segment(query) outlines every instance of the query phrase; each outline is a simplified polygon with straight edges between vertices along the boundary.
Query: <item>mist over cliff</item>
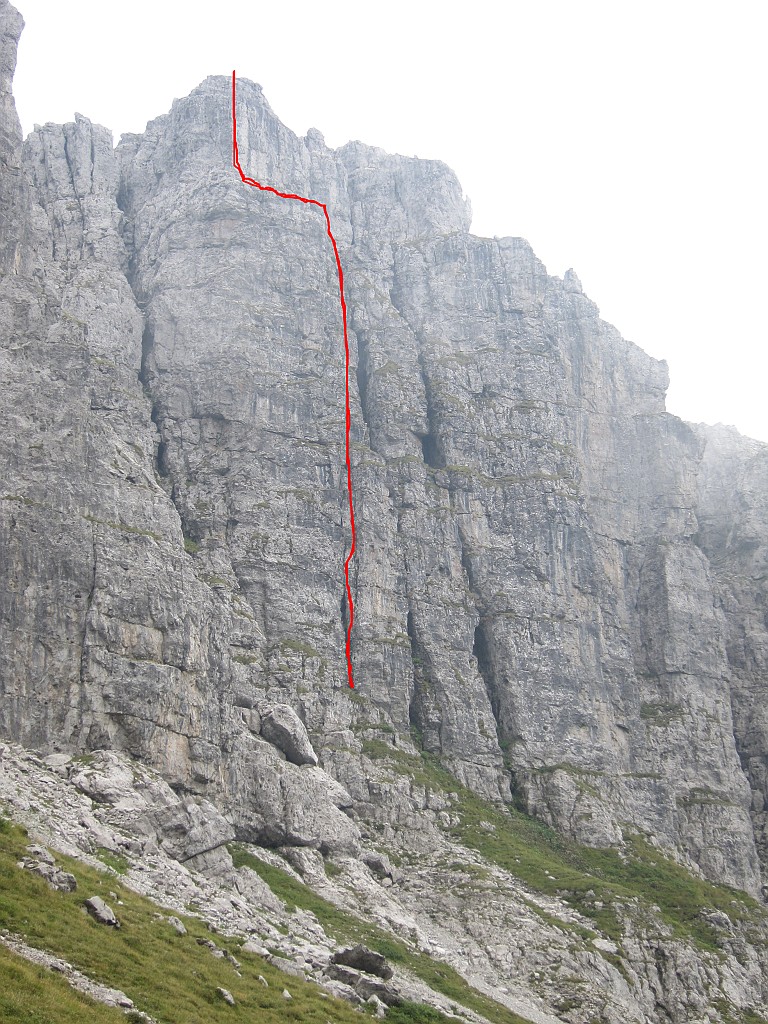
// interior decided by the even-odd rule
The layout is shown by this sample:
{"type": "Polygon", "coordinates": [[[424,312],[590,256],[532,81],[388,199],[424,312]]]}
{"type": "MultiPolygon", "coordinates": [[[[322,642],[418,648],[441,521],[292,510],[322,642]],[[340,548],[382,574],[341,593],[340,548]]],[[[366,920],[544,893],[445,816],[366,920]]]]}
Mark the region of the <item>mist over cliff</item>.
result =
{"type": "MultiPolygon", "coordinates": [[[[320,211],[245,187],[231,165],[231,82],[214,76],[114,149],[110,132],[78,114],[73,124],[37,127],[23,143],[10,91],[20,19],[2,0],[0,331],[3,389],[0,408],[0,737],[48,755],[108,751],[139,762],[223,823],[214,848],[230,840],[354,861],[374,839],[425,854],[451,822],[451,808],[401,768],[425,756],[478,798],[542,822],[579,845],[624,849],[638,835],[700,876],[764,899],[768,762],[766,569],[768,448],[729,429],[689,425],[664,411],[667,369],[604,323],[573,272],[552,278],[523,239],[473,237],[460,184],[445,164],[391,155],[357,141],[332,151],[314,129],[301,139],[281,124],[256,83],[238,82],[238,137],[242,169],[259,181],[328,204],[344,270],[351,342],[352,464],[358,548],[352,567],[354,693],[346,682],[343,559],[350,543],[344,453],[344,356],[335,265],[320,211]]],[[[665,1017],[638,963],[636,981],[614,991],[605,1019],[691,1021],[663,978],[665,1017]]],[[[764,946],[739,985],[746,1005],[757,1005],[768,984],[764,946]]],[[[511,968],[499,953],[488,985],[511,968]]]]}

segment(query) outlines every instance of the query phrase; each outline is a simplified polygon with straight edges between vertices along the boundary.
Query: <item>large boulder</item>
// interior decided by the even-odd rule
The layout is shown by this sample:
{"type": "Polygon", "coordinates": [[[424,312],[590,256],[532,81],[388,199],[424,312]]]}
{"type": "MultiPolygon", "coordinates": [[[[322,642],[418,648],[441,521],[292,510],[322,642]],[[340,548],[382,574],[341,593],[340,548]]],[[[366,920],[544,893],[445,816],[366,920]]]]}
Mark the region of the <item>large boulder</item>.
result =
{"type": "Polygon", "coordinates": [[[274,746],[262,738],[243,733],[233,748],[230,758],[230,781],[232,798],[223,809],[227,817],[234,824],[239,840],[269,847],[294,846],[312,848],[325,855],[358,856],[360,849],[360,833],[357,825],[348,814],[352,803],[351,794],[319,767],[306,764],[298,766],[280,757],[274,746]]]}
{"type": "Polygon", "coordinates": [[[318,758],[309,739],[305,726],[295,711],[288,704],[261,705],[259,709],[261,717],[261,736],[282,751],[290,762],[297,765],[318,765],[318,758]]]}
{"type": "Polygon", "coordinates": [[[389,980],[393,975],[393,970],[387,963],[386,958],[382,955],[361,944],[339,951],[332,956],[331,960],[332,964],[344,965],[389,980]]]}
{"type": "Polygon", "coordinates": [[[111,907],[106,904],[102,898],[98,896],[94,896],[85,900],[85,907],[88,913],[99,923],[104,924],[119,929],[120,923],[111,907]]]}

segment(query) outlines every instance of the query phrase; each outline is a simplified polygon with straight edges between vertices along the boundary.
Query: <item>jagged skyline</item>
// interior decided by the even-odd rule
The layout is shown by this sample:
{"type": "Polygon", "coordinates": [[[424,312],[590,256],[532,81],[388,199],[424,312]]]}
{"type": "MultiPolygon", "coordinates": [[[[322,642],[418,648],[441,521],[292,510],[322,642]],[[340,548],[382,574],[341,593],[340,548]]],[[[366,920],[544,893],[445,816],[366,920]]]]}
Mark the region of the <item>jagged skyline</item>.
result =
{"type": "Polygon", "coordinates": [[[215,17],[201,17],[179,2],[134,4],[130,21],[114,22],[104,5],[75,0],[65,8],[48,0],[19,0],[26,24],[15,91],[25,133],[37,122],[71,120],[75,109],[115,132],[137,131],[210,74],[237,73],[260,83],[277,115],[299,135],[315,125],[335,147],[354,137],[392,151],[445,160],[456,172],[474,207],[473,231],[481,235],[524,236],[554,275],[573,267],[603,315],[628,338],[671,365],[670,411],[692,421],[733,423],[744,433],[768,441],[768,418],[762,393],[767,343],[759,301],[768,266],[759,242],[768,227],[762,183],[767,173],[756,126],[766,71],[758,55],[760,13],[755,5],[737,4],[724,16],[700,5],[644,5],[642,18],[603,4],[507,5],[503,14],[487,1],[473,6],[473,20],[456,20],[434,5],[389,4],[386,19],[337,0],[319,13],[305,2],[294,5],[290,32],[276,10],[221,3],[215,17]],[[125,68],[114,57],[114,41],[119,35],[121,52],[142,52],[142,76],[125,89],[125,68]]]}

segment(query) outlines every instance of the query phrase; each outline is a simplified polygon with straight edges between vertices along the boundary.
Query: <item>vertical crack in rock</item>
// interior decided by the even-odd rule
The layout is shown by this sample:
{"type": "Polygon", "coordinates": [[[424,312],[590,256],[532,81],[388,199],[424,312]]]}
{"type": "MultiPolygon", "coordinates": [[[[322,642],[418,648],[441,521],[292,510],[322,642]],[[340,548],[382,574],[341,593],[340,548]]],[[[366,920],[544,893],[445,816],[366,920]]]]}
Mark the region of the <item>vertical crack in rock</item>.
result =
{"type": "Polygon", "coordinates": [[[425,397],[428,432],[416,434],[419,439],[425,464],[434,470],[443,468],[446,464],[444,454],[441,448],[439,418],[434,406],[431,384],[426,367],[422,339],[416,334],[418,346],[418,364],[425,397]]]}
{"type": "Polygon", "coordinates": [[[79,673],[79,702],[81,720],[82,724],[90,719],[87,694],[88,685],[87,670],[89,651],[88,639],[90,628],[91,613],[95,598],[97,582],[97,557],[96,526],[95,522],[90,522],[91,542],[92,568],[90,586],[85,602],[82,628],[79,673]]]}
{"type": "Polygon", "coordinates": [[[408,610],[406,626],[410,645],[413,670],[413,689],[409,705],[409,720],[414,737],[423,749],[431,753],[439,754],[442,750],[441,729],[442,725],[439,710],[436,706],[434,684],[431,679],[432,666],[428,651],[420,640],[416,626],[414,612],[408,610]]]}
{"type": "Polygon", "coordinates": [[[357,357],[356,379],[362,417],[366,435],[370,436],[370,427],[369,418],[370,414],[369,403],[370,361],[369,347],[365,331],[358,328],[354,314],[350,310],[350,321],[349,325],[350,333],[354,335],[357,343],[357,357]]]}
{"type": "Polygon", "coordinates": [[[154,375],[151,365],[154,351],[154,335],[145,314],[145,322],[142,337],[141,365],[138,375],[139,381],[150,404],[150,418],[155,427],[156,434],[155,455],[155,471],[161,482],[172,492],[173,488],[170,488],[170,469],[167,456],[167,444],[163,435],[160,407],[152,392],[152,383],[154,375]]]}
{"type": "MultiPolygon", "coordinates": [[[[476,660],[478,673],[483,682],[493,716],[497,742],[502,750],[506,739],[501,707],[502,703],[500,688],[495,675],[492,645],[492,638],[487,628],[484,613],[484,604],[476,583],[469,546],[457,514],[457,531],[461,552],[461,563],[470,596],[478,617],[474,632],[472,654],[476,660]]],[[[455,491],[450,487],[449,492],[451,504],[456,516],[455,491]]]]}

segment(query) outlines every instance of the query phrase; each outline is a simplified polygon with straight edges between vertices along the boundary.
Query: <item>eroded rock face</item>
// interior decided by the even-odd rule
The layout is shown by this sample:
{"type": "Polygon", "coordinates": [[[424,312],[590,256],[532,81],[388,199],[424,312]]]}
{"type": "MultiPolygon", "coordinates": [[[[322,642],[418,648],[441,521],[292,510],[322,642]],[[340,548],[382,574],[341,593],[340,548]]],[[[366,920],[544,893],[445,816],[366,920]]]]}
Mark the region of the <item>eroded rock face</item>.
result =
{"type": "Polygon", "coordinates": [[[765,692],[768,675],[768,600],[766,590],[768,559],[768,446],[738,434],[732,427],[697,427],[705,448],[699,470],[698,543],[709,561],[715,584],[715,601],[725,623],[725,644],[731,680],[731,699],[736,747],[751,790],[751,812],[756,841],[763,866],[768,863],[768,703],[765,692]]]}
{"type": "Polygon", "coordinates": [[[362,945],[358,945],[338,951],[331,959],[334,964],[342,964],[388,980],[393,976],[393,970],[388,964],[384,956],[362,945]]]}
{"type": "MultiPolygon", "coordinates": [[[[330,852],[360,851],[355,812],[410,814],[366,776],[371,740],[439,754],[459,779],[487,798],[510,800],[585,843],[620,843],[627,823],[698,863],[705,874],[759,894],[765,845],[764,580],[754,559],[766,481],[754,473],[765,447],[735,459],[663,409],[668,372],[603,321],[573,274],[551,278],[524,240],[474,238],[460,184],[444,164],[397,157],[356,142],[331,151],[315,131],[300,139],[281,124],[254,83],[239,83],[239,139],[242,168],[255,178],[328,204],[343,263],[351,328],[353,469],[359,549],[352,570],[357,615],[353,639],[356,692],[345,685],[342,563],[349,541],[344,463],[343,351],[335,265],[319,210],[246,188],[231,167],[230,81],[214,76],[113,151],[109,132],[78,115],[74,124],[35,129],[23,146],[10,92],[19,16],[2,0],[0,317],[2,376],[0,479],[0,734],[49,751],[122,750],[160,770],[178,802],[158,802],[198,843],[177,855],[203,858],[223,836],[330,852]],[[746,543],[736,543],[721,514],[725,486],[736,517],[747,502],[746,543]]],[[[117,767],[92,794],[108,802],[123,786],[117,767]]]]}
{"type": "Polygon", "coordinates": [[[314,766],[318,765],[318,759],[312,746],[303,724],[294,710],[289,705],[262,705],[260,720],[260,733],[269,742],[280,749],[291,763],[298,765],[308,764],[314,766]]]}

